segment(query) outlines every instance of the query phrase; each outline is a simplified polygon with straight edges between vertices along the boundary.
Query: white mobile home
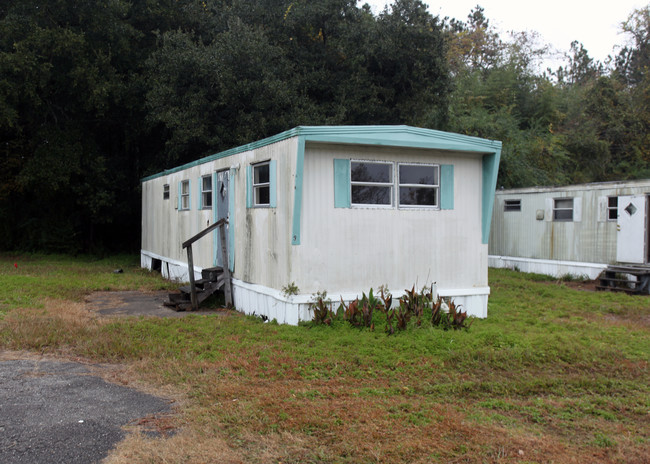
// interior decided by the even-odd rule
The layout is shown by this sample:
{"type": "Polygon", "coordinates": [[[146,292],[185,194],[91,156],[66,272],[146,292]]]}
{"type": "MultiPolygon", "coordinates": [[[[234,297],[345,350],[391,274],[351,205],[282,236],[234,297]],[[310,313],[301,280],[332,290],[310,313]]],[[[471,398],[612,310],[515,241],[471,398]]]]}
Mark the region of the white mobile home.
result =
{"type": "MultiPolygon", "coordinates": [[[[325,290],[333,300],[351,300],[373,287],[387,285],[396,297],[415,284],[418,288],[436,282],[439,295],[454,298],[469,314],[486,317],[489,291],[487,274],[488,242],[501,143],[467,136],[405,126],[343,126],[335,127],[299,127],[248,145],[239,147],[142,179],[142,267],[160,269],[165,277],[187,281],[188,269],[181,243],[223,217],[230,221],[227,236],[228,265],[232,273],[234,304],[239,310],[294,324],[309,318],[308,303],[315,292],[325,290]],[[293,283],[299,290],[297,295],[287,295],[281,290],[293,283]]],[[[195,274],[205,268],[223,264],[216,232],[194,243],[195,274]]]]}
{"type": "Polygon", "coordinates": [[[498,190],[496,194],[489,248],[489,263],[491,267],[505,267],[557,276],[566,274],[586,275],[593,279],[609,265],[631,264],[644,265],[650,263],[649,232],[650,180],[594,183],[561,187],[544,187],[498,190]]]}

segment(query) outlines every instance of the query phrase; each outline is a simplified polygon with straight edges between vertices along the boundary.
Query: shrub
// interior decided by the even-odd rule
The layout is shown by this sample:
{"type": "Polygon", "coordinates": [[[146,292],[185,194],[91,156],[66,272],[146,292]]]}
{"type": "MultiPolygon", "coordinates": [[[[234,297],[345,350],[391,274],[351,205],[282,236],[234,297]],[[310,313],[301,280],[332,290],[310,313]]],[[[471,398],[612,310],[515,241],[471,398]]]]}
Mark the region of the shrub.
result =
{"type": "Polygon", "coordinates": [[[312,300],[309,304],[309,308],[313,313],[312,321],[317,324],[322,324],[331,325],[332,322],[335,316],[331,309],[331,300],[327,298],[327,292],[325,291],[314,293],[312,300]]]}

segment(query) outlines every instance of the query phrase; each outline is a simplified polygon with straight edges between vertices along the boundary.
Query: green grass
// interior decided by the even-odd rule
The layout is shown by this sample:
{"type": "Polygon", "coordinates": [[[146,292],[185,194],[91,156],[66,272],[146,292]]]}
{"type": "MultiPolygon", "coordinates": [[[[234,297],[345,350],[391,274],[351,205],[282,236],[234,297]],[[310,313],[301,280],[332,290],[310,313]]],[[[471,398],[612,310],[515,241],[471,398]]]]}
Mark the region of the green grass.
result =
{"type": "Polygon", "coordinates": [[[68,322],[51,310],[49,300],[80,301],[89,291],[112,289],[158,289],[170,286],[157,275],[137,269],[137,259],[125,257],[99,260],[38,256],[20,259],[18,269],[13,268],[14,257],[0,258],[0,299],[7,314],[0,322],[0,346],[6,349],[23,349],[72,354],[94,360],[136,366],[142,381],[186,389],[189,401],[185,423],[190,429],[207,430],[228,442],[242,460],[253,462],[419,462],[459,460],[490,462],[520,458],[520,450],[529,462],[642,462],[650,451],[649,320],[650,297],[580,291],[552,279],[503,270],[490,270],[491,293],[487,320],[475,320],[469,331],[443,331],[426,324],[387,336],[378,317],[375,331],[355,328],[338,321],[332,326],[283,326],[240,315],[190,316],[180,319],[127,318],[108,321],[68,322]],[[260,436],[265,440],[264,454],[256,444],[260,436]],[[124,274],[112,274],[116,267],[124,268],[124,274]]]}
{"type": "Polygon", "coordinates": [[[79,301],[89,292],[103,290],[159,290],[175,287],[162,279],[159,275],[153,274],[139,267],[139,257],[132,255],[121,255],[102,259],[90,257],[72,257],[60,255],[10,254],[1,254],[0,259],[0,312],[21,307],[42,307],[45,298],[63,299],[79,301]],[[124,273],[112,273],[118,269],[122,269],[124,273]]]}

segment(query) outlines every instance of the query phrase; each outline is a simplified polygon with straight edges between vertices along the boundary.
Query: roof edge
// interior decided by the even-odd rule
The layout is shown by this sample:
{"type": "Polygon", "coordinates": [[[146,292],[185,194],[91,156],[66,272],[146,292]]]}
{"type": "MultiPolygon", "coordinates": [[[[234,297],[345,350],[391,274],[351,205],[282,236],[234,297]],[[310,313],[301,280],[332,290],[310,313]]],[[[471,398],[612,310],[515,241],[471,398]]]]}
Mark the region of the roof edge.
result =
{"type": "MultiPolygon", "coordinates": [[[[458,151],[466,151],[472,147],[470,151],[489,152],[501,151],[502,142],[449,132],[403,125],[365,125],[363,126],[298,126],[294,128],[266,138],[207,156],[194,161],[141,178],[141,183],[219,159],[256,149],[294,137],[305,137],[305,139],[333,136],[342,136],[340,143],[355,143],[354,140],[347,139],[343,140],[346,135],[351,137],[355,134],[378,135],[372,139],[372,144],[386,146],[417,146],[419,143],[411,144],[406,141],[387,137],[391,134],[409,134],[414,136],[432,138],[451,146],[456,145],[463,146],[458,151]]],[[[369,143],[367,136],[357,143],[365,145],[369,143]]],[[[431,148],[423,144],[422,147],[431,148]]],[[[449,149],[442,146],[440,149],[449,149]]]]}
{"type": "Polygon", "coordinates": [[[507,189],[497,189],[496,192],[498,195],[513,194],[526,194],[552,192],[574,191],[587,190],[602,190],[619,188],[648,186],[650,189],[650,179],[636,179],[638,180],[609,181],[578,184],[574,184],[563,186],[542,186],[526,187],[507,189]]]}

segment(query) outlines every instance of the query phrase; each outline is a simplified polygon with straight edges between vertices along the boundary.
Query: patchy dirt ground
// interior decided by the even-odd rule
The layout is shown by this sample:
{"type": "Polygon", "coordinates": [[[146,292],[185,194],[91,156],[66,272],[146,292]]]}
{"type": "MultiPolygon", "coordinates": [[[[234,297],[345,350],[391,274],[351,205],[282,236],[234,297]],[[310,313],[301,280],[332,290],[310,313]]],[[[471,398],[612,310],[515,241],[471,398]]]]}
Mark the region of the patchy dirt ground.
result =
{"type": "MultiPolygon", "coordinates": [[[[175,402],[174,396],[151,392],[146,388],[135,388],[126,379],[130,376],[120,367],[37,355],[32,353],[2,351],[0,355],[0,463],[49,463],[53,462],[84,463],[98,462],[106,458],[110,450],[127,437],[131,440],[138,436],[168,436],[173,433],[171,404],[175,402]]],[[[101,317],[140,316],[147,317],[184,317],[188,315],[231,314],[230,310],[204,309],[194,312],[178,312],[162,304],[168,298],[168,292],[108,291],[91,293],[78,308],[79,313],[89,312],[101,317]]]]}
{"type": "Polygon", "coordinates": [[[190,314],[201,315],[214,314],[225,315],[231,312],[225,309],[204,309],[200,308],[199,311],[184,311],[178,312],[162,304],[168,298],[168,292],[164,291],[152,292],[130,291],[106,291],[104,292],[95,292],[87,296],[85,300],[88,309],[102,316],[143,316],[166,317],[183,317],[190,314]]]}

